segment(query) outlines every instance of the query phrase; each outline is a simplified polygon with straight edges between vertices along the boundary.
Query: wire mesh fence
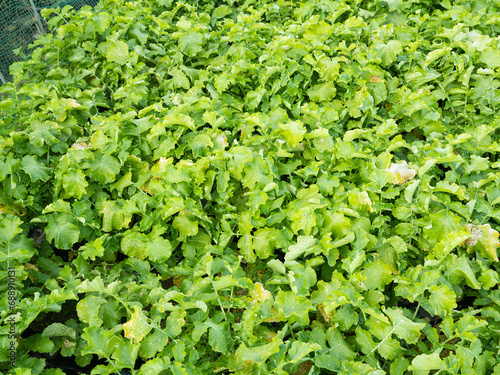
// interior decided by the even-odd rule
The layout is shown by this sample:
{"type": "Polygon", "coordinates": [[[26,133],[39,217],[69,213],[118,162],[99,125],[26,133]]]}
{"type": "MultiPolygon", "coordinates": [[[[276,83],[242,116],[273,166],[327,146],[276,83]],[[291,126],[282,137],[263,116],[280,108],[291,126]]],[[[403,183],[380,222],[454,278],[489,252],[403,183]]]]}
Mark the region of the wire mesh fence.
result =
{"type": "Polygon", "coordinates": [[[31,52],[30,48],[30,44],[40,36],[48,31],[46,23],[40,16],[40,11],[45,8],[61,8],[67,5],[71,6],[77,10],[85,5],[96,6],[99,0],[0,0],[0,84],[5,83],[11,79],[9,68],[12,63],[28,58],[31,52]]]}

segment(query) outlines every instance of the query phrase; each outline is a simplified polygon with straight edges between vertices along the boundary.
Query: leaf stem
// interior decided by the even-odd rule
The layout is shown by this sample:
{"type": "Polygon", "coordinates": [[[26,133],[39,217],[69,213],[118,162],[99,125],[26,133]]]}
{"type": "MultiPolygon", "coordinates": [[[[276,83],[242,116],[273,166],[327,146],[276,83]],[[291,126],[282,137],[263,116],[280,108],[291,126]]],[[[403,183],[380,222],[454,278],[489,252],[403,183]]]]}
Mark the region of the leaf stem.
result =
{"type": "Polygon", "coordinates": [[[371,350],[370,354],[372,353],[380,347],[388,337],[390,337],[395,330],[399,325],[399,324],[403,322],[402,318],[392,329],[382,340],[382,341],[378,343],[376,347],[375,347],[371,350]]]}
{"type": "Polygon", "coordinates": [[[228,322],[226,314],[221,302],[220,297],[218,293],[212,278],[209,274],[209,278],[211,283],[213,287],[219,303],[219,305],[224,316],[225,321],[228,322]]]}
{"type": "Polygon", "coordinates": [[[289,329],[293,340],[295,341],[296,339],[292,328],[290,323],[288,321],[287,323],[288,329],[289,329]]]}
{"type": "Polygon", "coordinates": [[[419,309],[421,305],[420,306],[420,301],[419,301],[416,308],[414,313],[412,321],[413,320],[415,320],[417,316],[418,312],[419,309]]]}

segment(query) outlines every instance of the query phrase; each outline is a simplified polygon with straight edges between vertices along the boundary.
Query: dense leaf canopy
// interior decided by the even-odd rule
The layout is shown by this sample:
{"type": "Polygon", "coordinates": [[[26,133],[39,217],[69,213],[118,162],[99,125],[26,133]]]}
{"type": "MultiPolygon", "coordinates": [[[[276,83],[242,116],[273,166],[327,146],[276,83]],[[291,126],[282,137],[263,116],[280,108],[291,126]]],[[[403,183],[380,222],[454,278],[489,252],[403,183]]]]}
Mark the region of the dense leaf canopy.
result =
{"type": "Polygon", "coordinates": [[[30,60],[12,66],[13,83],[0,87],[0,210],[1,278],[8,280],[7,266],[15,268],[15,283],[1,282],[0,371],[9,370],[9,319],[14,319],[18,374],[61,374],[86,366],[95,374],[220,374],[500,374],[499,208],[500,94],[500,3],[496,0],[423,1],[303,0],[191,1],[153,0],[105,0],[95,8],[44,10],[53,32],[40,38],[30,60]],[[16,307],[10,310],[7,288],[17,291],[16,307]],[[73,367],[60,365],[65,357],[74,361],[73,367]]]}

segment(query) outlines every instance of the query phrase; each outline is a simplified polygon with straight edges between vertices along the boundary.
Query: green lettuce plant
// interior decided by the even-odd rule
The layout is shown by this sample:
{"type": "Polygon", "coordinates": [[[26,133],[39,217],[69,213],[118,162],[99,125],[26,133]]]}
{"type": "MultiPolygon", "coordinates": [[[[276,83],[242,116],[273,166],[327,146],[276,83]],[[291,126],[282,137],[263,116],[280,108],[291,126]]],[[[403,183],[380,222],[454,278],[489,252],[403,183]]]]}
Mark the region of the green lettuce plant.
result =
{"type": "Polygon", "coordinates": [[[220,1],[174,2],[170,0],[104,1],[93,9],[43,11],[52,32],[40,38],[30,60],[12,65],[13,83],[0,87],[0,208],[1,278],[8,280],[8,266],[15,268],[16,306],[11,311],[7,292],[0,300],[0,370],[8,374],[64,374],[84,367],[93,374],[372,374],[500,374],[500,308],[498,246],[500,215],[499,152],[499,5],[497,1],[328,1],[220,1]],[[52,357],[74,361],[72,369],[51,362],[52,357]],[[17,348],[14,368],[9,361],[11,340],[17,348]],[[14,339],[8,337],[12,319],[15,323],[14,339]]]}

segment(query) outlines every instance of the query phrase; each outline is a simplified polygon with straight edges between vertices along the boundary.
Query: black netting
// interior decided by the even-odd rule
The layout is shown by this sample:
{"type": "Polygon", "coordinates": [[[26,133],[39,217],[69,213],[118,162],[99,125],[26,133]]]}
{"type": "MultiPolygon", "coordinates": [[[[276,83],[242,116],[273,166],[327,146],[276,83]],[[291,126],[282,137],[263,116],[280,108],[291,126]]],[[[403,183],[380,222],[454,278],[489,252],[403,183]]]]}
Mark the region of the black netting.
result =
{"type": "Polygon", "coordinates": [[[46,32],[47,28],[46,24],[40,16],[40,11],[45,8],[61,8],[67,5],[71,6],[77,10],[85,5],[96,6],[99,0],[0,0],[0,84],[10,80],[9,67],[14,62],[27,58],[30,53],[29,45],[42,34],[46,32]]]}

